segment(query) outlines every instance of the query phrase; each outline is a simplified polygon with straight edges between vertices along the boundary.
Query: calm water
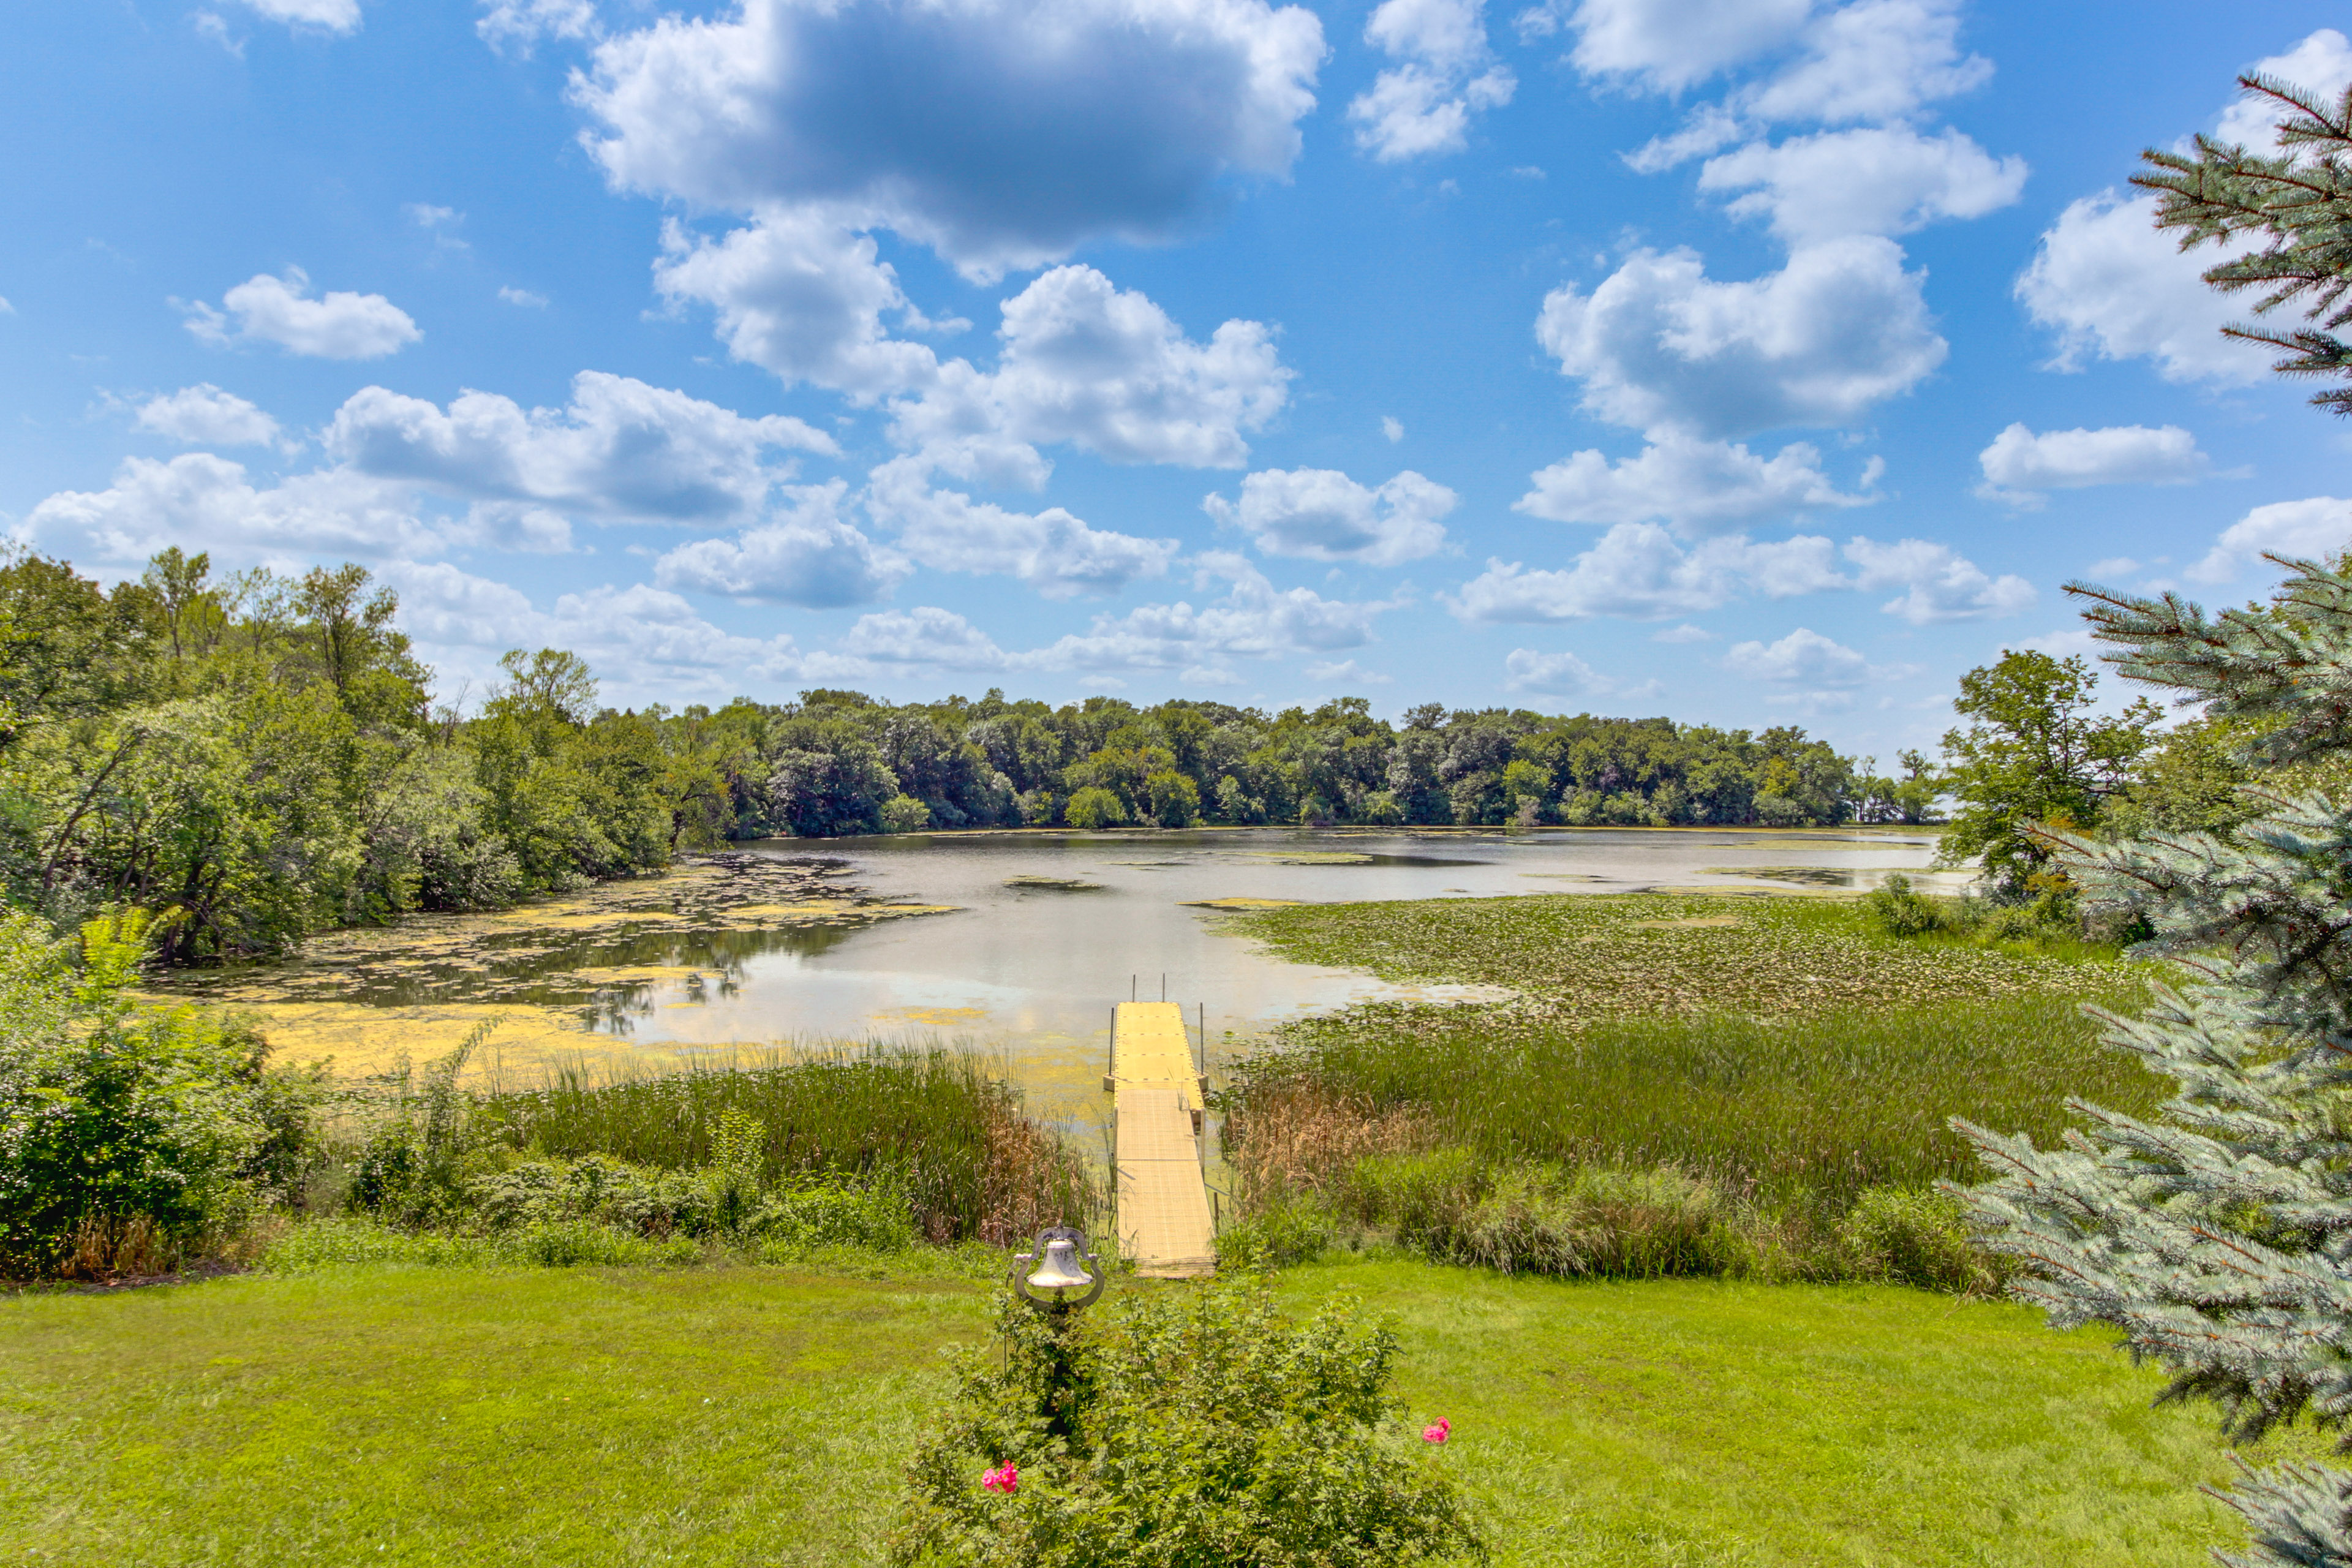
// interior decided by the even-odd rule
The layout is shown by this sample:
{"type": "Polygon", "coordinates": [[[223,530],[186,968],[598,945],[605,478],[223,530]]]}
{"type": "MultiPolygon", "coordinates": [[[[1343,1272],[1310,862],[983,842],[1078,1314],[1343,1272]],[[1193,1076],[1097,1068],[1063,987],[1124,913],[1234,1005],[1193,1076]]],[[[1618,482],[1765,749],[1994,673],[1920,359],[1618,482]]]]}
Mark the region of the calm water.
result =
{"type": "MultiPolygon", "coordinates": [[[[1923,836],[1615,830],[1505,837],[1256,830],[1248,832],[910,837],[827,841],[821,851],[847,862],[849,879],[889,899],[961,906],[957,911],[843,933],[777,933],[774,947],[733,957],[723,980],[648,986],[601,1026],[650,1040],[727,1042],[798,1035],[851,1036],[914,1027],[1009,1041],[1025,1058],[1058,1041],[1096,1061],[1111,1003],[1134,995],[1205,1007],[1211,1036],[1255,1032],[1287,1016],[1378,996],[1445,994],[1445,988],[1410,991],[1349,971],[1284,962],[1219,929],[1216,911],[1186,906],[1192,900],[1236,897],[1323,901],[1622,891],[1647,886],[1787,886],[1790,873],[1817,884],[1870,886],[1888,869],[1925,868],[1935,841],[1923,836]],[[1007,885],[1023,875],[1096,883],[1085,892],[1007,885]],[[1363,855],[1363,864],[1285,864],[1285,855],[1363,855]]],[[[810,843],[750,845],[757,852],[805,857],[810,843]]]]}
{"type": "Polygon", "coordinates": [[[740,847],[797,868],[794,899],[850,887],[888,902],[953,908],[849,930],[681,915],[656,886],[643,913],[583,918],[563,903],[494,916],[430,919],[322,944],[289,963],[182,975],[179,989],[264,1011],[272,1037],[291,1058],[335,1057],[350,1071],[380,1070],[393,1053],[437,1056],[488,1012],[505,1015],[494,1049],[528,1063],[593,1057],[673,1064],[767,1041],[925,1036],[965,1040],[1001,1052],[1048,1111],[1077,1116],[1098,1097],[1111,1005],[1129,997],[1175,1000],[1205,1024],[1213,1053],[1293,1016],[1381,997],[1477,995],[1475,989],[1396,987],[1358,972],[1288,963],[1264,953],[1198,900],[1244,899],[1326,902],[1617,892],[1650,888],[1864,887],[1896,868],[1917,874],[1935,849],[1931,834],[1609,830],[1514,835],[1261,829],[1119,835],[1009,834],[776,841],[740,847]],[[1087,884],[1083,889],[1019,885],[1024,877],[1087,884]]]}

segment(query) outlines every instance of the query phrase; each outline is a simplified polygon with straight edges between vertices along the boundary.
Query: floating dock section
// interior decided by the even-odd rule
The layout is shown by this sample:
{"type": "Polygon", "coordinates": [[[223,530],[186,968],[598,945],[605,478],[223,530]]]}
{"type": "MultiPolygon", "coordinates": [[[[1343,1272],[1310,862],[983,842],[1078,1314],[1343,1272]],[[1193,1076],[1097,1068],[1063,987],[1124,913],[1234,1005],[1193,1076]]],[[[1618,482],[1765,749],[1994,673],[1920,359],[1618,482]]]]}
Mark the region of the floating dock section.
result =
{"type": "Polygon", "coordinates": [[[1149,1277],[1188,1277],[1210,1273],[1214,1268],[1213,1223],[1202,1173],[1201,1139],[1204,1110],[1204,1085],[1180,1004],[1130,1002],[1114,1009],[1110,1083],[1116,1100],[1116,1195],[1121,1255],[1135,1261],[1139,1274],[1149,1277]]]}

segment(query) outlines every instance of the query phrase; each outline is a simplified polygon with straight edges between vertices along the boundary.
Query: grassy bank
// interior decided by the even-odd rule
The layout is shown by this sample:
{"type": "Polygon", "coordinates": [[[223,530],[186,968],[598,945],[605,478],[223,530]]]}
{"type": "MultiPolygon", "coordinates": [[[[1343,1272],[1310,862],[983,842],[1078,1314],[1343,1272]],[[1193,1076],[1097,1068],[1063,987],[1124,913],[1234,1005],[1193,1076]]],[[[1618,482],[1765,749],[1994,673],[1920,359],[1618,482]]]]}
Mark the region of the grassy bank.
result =
{"type": "Polygon", "coordinates": [[[1890,938],[1850,902],[1652,897],[1540,898],[1297,908],[1247,917],[1244,927],[1289,958],[1366,967],[1395,981],[1510,984],[1516,999],[1479,1005],[1374,1004],[1284,1026],[1268,1048],[1237,1064],[1229,1097],[1233,1155],[1244,1214],[1262,1218],[1302,1201],[1322,1211],[1273,1238],[1276,1253],[1311,1250],[1332,1220],[1379,1226],[1445,1256],[1532,1268],[1843,1277],[1884,1268],[1886,1251],[1926,1247],[1944,1261],[1896,1272],[1923,1284],[1969,1281],[1964,1237],[1922,1193],[1938,1179],[1972,1179],[1974,1162],[1945,1125],[1953,1114],[2051,1140],[2067,1126],[2066,1093],[2142,1112],[2158,1104],[2165,1086],[2101,1044],[2082,1002],[2130,1007],[2144,991],[2142,973],[2078,945],[2056,953],[1939,937],[1890,938]],[[1848,1222],[1860,1205],[1904,1234],[1857,1238],[1848,1222]],[[1631,1227],[1650,1238],[1627,1246],[1601,1233],[1631,1227]]]}
{"type": "MultiPolygon", "coordinates": [[[[965,1280],[824,1279],[779,1270],[452,1270],[373,1268],[110,1294],[37,1294],[0,1300],[0,1563],[172,1568],[234,1563],[436,1564],[824,1564],[875,1562],[903,1457],[945,1385],[939,1352],[985,1333],[986,1291],[965,1280]]],[[[1760,1288],[1708,1281],[1576,1286],[1401,1261],[1358,1261],[1291,1270],[1278,1289],[1296,1307],[1344,1292],[1397,1318],[1406,1346],[1399,1386],[1412,1416],[1454,1422],[1448,1451],[1490,1529],[1499,1563],[1605,1568],[1676,1564],[2193,1564],[2229,1536],[2229,1517],[2190,1489],[2228,1473],[2209,1415],[2148,1406],[2159,1378],[2126,1366],[2096,1333],[2051,1336],[2026,1310],[1883,1288],[1760,1288]]]]}

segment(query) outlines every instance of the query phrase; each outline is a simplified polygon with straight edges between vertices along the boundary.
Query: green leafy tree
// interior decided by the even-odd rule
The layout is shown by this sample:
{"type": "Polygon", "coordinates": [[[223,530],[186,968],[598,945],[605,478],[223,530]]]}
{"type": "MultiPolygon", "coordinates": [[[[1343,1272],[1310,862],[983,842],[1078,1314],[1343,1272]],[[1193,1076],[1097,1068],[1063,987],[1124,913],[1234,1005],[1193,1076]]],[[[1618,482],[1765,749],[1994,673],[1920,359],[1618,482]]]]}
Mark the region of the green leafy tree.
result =
{"type": "Polygon", "coordinates": [[[1118,795],[1109,789],[1098,786],[1088,786],[1078,790],[1071,795],[1065,809],[1065,819],[1070,826],[1084,830],[1096,830],[1125,825],[1129,820],[1125,805],[1118,795]]]}
{"type": "Polygon", "coordinates": [[[2002,886],[2022,890],[2053,854],[2051,841],[2039,833],[2045,826],[2089,828],[2098,823],[2107,800],[2123,790],[2162,714],[2147,698],[2136,699],[2120,716],[2095,712],[2095,677],[2079,656],[2060,660],[2040,651],[2007,651],[1997,664],[1968,671],[1953,707],[1971,723],[1946,732],[1944,788],[1959,803],[1938,854],[1947,864],[1961,864],[1978,858],[2002,886]]]}
{"type": "MultiPolygon", "coordinates": [[[[2138,1019],[2105,1015],[2108,1042],[2179,1085],[2159,1115],[2141,1119],[2073,1100],[2085,1128],[2054,1150],[1957,1121],[1997,1178],[1968,1196],[1987,1244],[2024,1264],[2017,1292],[2043,1305],[2057,1328],[2099,1321],[2120,1331],[2130,1351],[2171,1371],[2170,1397],[2216,1400],[2234,1437],[2248,1438],[2305,1417],[2343,1436],[2352,1416],[2352,1144],[2345,1112],[2352,1065],[2352,923],[2346,921],[2345,867],[2352,853],[2352,791],[2325,778],[2298,788],[2285,770],[2341,763],[2352,751],[2352,574],[2341,563],[2281,561],[2288,574],[2268,607],[2210,614],[2173,595],[2148,598],[2074,587],[2094,602],[2088,618],[2121,674],[2198,701],[2250,778],[2247,821],[2105,841],[2071,834],[2052,840],[2090,900],[2146,919],[2155,935],[2140,951],[2178,959],[2179,989],[2162,989],[2138,1019]]],[[[2249,77],[2241,85],[2285,107],[2288,157],[2269,160],[2201,142],[2194,158],[2151,152],[2159,221],[2193,243],[2237,231],[2270,241],[2209,275],[2223,288],[2273,284],[2272,303],[2309,294],[2324,307],[2341,298],[2352,264],[2339,237],[2352,226],[2343,184],[2352,95],[2326,110],[2285,85],[2249,77]]],[[[2352,1469],[2292,1463],[2245,1472],[2223,1498],[2248,1523],[2247,1549],[2219,1556],[2238,1568],[2309,1568],[2352,1563],[2352,1469]]],[[[2282,368],[2298,374],[2342,367],[2341,344],[2319,331],[2282,368]]]]}

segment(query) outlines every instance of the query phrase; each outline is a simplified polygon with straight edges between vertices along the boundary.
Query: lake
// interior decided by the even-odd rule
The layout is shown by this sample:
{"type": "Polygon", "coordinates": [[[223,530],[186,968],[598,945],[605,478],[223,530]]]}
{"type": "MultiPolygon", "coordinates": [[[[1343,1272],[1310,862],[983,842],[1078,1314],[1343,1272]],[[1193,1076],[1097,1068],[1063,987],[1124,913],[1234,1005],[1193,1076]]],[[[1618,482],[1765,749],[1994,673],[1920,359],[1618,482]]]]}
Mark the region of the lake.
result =
{"type": "Polygon", "coordinates": [[[1871,830],[1605,829],[1527,832],[1230,829],[1096,834],[1018,832],[773,841],[736,847],[794,890],[731,906],[733,918],[665,901],[659,879],[486,916],[418,918],[393,929],[321,937],[299,962],[181,977],[172,989],[252,1008],[288,1059],[331,1056],[340,1071],[378,1070],[402,1053],[422,1060],[486,1020],[499,1024],[478,1059],[510,1079],[577,1058],[602,1065],[712,1059],[767,1042],[935,1036],[1001,1051],[1046,1109],[1089,1102],[1101,1074],[1111,1004],[1133,996],[1181,1002],[1221,1049],[1295,1015],[1374,998],[1479,994],[1445,987],[1402,988],[1354,971],[1286,963],[1229,932],[1210,900],[1355,901],[1559,893],[1866,887],[1895,868],[1917,877],[1934,851],[1932,832],[1871,830]],[[856,890],[860,907],[835,910],[809,889],[856,890]]]}

